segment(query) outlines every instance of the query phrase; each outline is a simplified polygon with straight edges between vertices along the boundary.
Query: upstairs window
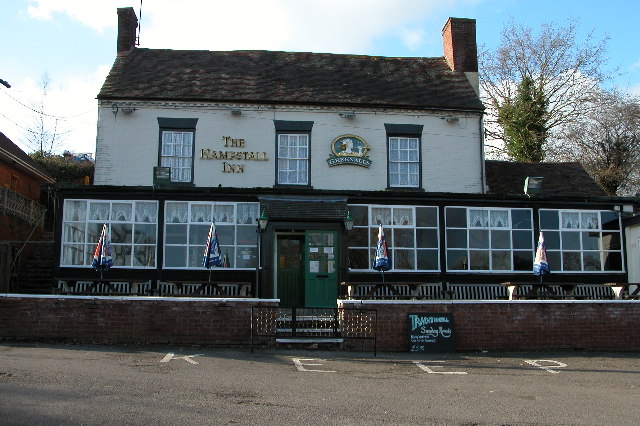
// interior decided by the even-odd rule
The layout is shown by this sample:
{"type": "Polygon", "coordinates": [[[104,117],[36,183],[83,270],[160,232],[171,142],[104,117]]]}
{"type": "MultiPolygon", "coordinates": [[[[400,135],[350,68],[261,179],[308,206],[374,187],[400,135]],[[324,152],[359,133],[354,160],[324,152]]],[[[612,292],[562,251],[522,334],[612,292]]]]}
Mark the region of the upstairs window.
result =
{"type": "Polygon", "coordinates": [[[171,170],[171,181],[177,183],[193,183],[193,157],[195,137],[195,127],[198,119],[184,119],[158,118],[160,129],[160,148],[159,165],[162,167],[169,167],[171,170]]]}
{"type": "Polygon", "coordinates": [[[421,188],[421,138],[423,125],[399,124],[385,124],[385,128],[387,133],[388,155],[388,186],[391,188],[421,188]]]}
{"type": "Polygon", "coordinates": [[[309,137],[305,134],[278,134],[278,184],[295,185],[309,185],[309,137]]]}
{"type": "Polygon", "coordinates": [[[296,121],[274,120],[274,124],[276,133],[276,150],[277,154],[276,173],[276,185],[293,185],[308,186],[311,184],[310,179],[310,140],[313,121],[296,121]]]}

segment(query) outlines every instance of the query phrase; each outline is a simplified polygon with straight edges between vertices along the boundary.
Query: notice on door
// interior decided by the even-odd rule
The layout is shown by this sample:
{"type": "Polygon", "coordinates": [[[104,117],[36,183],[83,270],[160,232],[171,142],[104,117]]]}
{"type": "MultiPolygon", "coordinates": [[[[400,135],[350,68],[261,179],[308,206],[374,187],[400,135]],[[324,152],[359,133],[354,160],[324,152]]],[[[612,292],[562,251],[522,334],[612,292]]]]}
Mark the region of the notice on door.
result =
{"type": "Polygon", "coordinates": [[[431,353],[438,352],[455,352],[456,348],[455,341],[453,314],[449,313],[408,313],[408,320],[409,352],[416,352],[431,353]]]}

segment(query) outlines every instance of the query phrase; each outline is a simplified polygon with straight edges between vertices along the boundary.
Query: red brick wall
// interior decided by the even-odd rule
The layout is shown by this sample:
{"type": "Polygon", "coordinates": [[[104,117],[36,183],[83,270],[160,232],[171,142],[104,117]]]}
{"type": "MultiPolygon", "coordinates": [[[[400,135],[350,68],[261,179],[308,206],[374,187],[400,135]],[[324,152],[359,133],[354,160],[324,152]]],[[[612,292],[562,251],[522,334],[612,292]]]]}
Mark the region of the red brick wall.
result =
{"type": "Polygon", "coordinates": [[[278,306],[273,302],[263,301],[223,300],[215,301],[203,299],[194,301],[158,299],[51,297],[0,297],[0,339],[19,340],[37,340],[115,343],[167,343],[220,345],[225,346],[250,345],[250,322],[252,306],[278,306]]]}
{"type": "MultiPolygon", "coordinates": [[[[0,339],[43,340],[62,340],[82,342],[123,343],[169,343],[232,346],[249,345],[251,306],[278,306],[275,302],[260,300],[214,300],[206,299],[190,301],[176,299],[49,297],[17,297],[0,295],[0,339]]],[[[636,325],[640,314],[640,301],[525,302],[521,301],[473,302],[454,301],[442,303],[417,303],[413,302],[381,303],[370,302],[362,303],[340,302],[341,307],[377,309],[377,346],[380,351],[408,351],[407,313],[453,313],[457,348],[462,351],[479,350],[504,350],[586,349],[599,350],[640,350],[640,328],[636,325]]],[[[357,347],[358,341],[348,343],[351,348],[357,347]]]]}
{"type": "Polygon", "coordinates": [[[0,161],[0,186],[7,187],[11,185],[11,177],[14,176],[17,178],[17,185],[14,191],[25,197],[40,202],[40,188],[43,181],[15,168],[3,161],[0,161]]]}
{"type": "Polygon", "coordinates": [[[542,302],[520,301],[472,302],[456,301],[445,303],[379,303],[371,302],[359,303],[343,302],[345,307],[377,309],[377,346],[380,351],[408,351],[408,313],[453,313],[457,348],[462,351],[479,350],[591,349],[596,350],[640,350],[640,328],[637,324],[640,317],[640,301],[600,301],[542,302]]]}

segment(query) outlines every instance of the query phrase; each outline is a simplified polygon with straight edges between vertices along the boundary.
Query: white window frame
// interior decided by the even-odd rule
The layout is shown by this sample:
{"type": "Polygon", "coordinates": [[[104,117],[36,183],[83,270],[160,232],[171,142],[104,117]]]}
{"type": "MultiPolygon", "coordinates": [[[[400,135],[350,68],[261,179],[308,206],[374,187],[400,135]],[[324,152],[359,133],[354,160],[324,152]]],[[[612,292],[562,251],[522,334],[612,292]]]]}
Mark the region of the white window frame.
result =
{"type": "Polygon", "coordinates": [[[389,187],[412,188],[416,188],[420,187],[420,152],[421,138],[408,136],[388,136],[388,165],[389,187]],[[406,140],[406,149],[399,146],[406,140]],[[411,160],[412,152],[417,158],[411,160]],[[411,148],[412,141],[416,145],[415,148],[411,148]],[[407,182],[402,182],[402,178],[407,178],[407,182]],[[415,183],[411,182],[415,179],[415,183]]]}
{"type": "Polygon", "coordinates": [[[485,273],[489,272],[498,274],[503,273],[518,273],[532,271],[532,269],[522,270],[514,269],[515,262],[514,253],[530,252],[532,260],[535,254],[533,220],[533,210],[529,208],[495,207],[450,206],[445,206],[445,251],[447,258],[446,269],[451,272],[485,273]],[[466,228],[456,227],[451,227],[446,225],[447,211],[450,209],[466,209],[466,228]],[[475,230],[487,230],[488,234],[488,248],[478,248],[470,247],[470,233],[475,230]],[[511,269],[493,269],[493,263],[492,252],[510,252],[511,256],[511,269]],[[464,230],[466,231],[466,248],[460,247],[449,247],[447,235],[449,230],[464,230]],[[462,251],[466,251],[466,268],[462,269],[454,269],[449,267],[449,250],[462,251]],[[489,269],[471,269],[471,252],[487,252],[489,255],[489,269]],[[512,217],[512,211],[529,211],[531,228],[513,228],[512,217]],[[520,232],[528,231],[530,233],[531,249],[518,249],[513,247],[513,231],[520,232]],[[492,248],[492,235],[491,231],[509,231],[509,241],[510,248],[492,248]],[[491,211],[508,211],[508,226],[494,226],[490,223],[491,211]],[[474,226],[470,222],[470,211],[487,211],[487,215],[488,221],[484,224],[474,226]]]}
{"type": "MultiPolygon", "coordinates": [[[[391,272],[440,272],[440,232],[438,206],[400,205],[384,205],[354,204],[347,207],[357,206],[362,207],[367,207],[368,225],[364,226],[360,225],[354,225],[354,229],[368,229],[368,247],[353,246],[349,246],[348,249],[363,250],[367,250],[369,260],[373,259],[378,240],[379,218],[374,217],[374,209],[390,209],[390,213],[389,220],[381,220],[389,251],[389,255],[392,265],[391,272]],[[436,225],[420,227],[416,226],[416,208],[434,209],[436,213],[436,225]],[[417,269],[419,250],[429,251],[433,251],[437,253],[437,269],[417,269]],[[436,247],[417,247],[418,235],[418,230],[436,230],[436,247]],[[396,250],[410,251],[412,256],[414,269],[396,269],[396,250]],[[413,247],[397,247],[393,244],[395,230],[413,232],[413,247]],[[409,210],[412,218],[412,222],[405,224],[394,224],[394,210],[409,210]]],[[[375,272],[369,264],[369,269],[351,269],[355,272],[375,272]]]]}
{"type": "Polygon", "coordinates": [[[284,185],[309,185],[310,167],[310,135],[306,133],[278,133],[277,138],[278,142],[277,151],[278,158],[277,163],[277,184],[284,185]],[[289,155],[292,149],[296,150],[293,155],[289,155]],[[293,180],[288,178],[294,176],[293,180]],[[302,151],[306,151],[306,154],[302,151]]]}
{"type": "Polygon", "coordinates": [[[167,130],[161,129],[160,167],[170,167],[171,171],[171,181],[179,183],[190,183],[193,181],[194,131],[190,130],[167,130]],[[178,137],[183,141],[177,142],[178,137]],[[184,141],[188,136],[188,142],[184,141]]]}
{"type": "Polygon", "coordinates": [[[90,267],[93,259],[93,255],[103,224],[107,224],[107,232],[110,238],[110,242],[114,268],[141,269],[155,269],[157,264],[158,218],[158,202],[151,200],[112,200],[90,199],[65,199],[63,209],[60,267],[84,268],[90,267]],[[113,241],[112,227],[121,226],[131,224],[131,231],[130,242],[113,241]],[[149,249],[153,248],[153,257],[147,259],[152,263],[146,266],[134,265],[136,250],[145,248],[149,249]],[[123,220],[114,216],[114,207],[120,204],[131,204],[131,220],[123,220]],[[150,228],[152,225],[154,229],[152,237],[154,241],[145,243],[137,240],[136,229],[150,228]],[[83,250],[83,264],[63,263],[70,257],[64,253],[68,250],[83,250]],[[99,216],[91,217],[91,204],[108,206],[108,214],[99,216]],[[70,211],[72,203],[85,203],[84,213],[78,217],[77,212],[70,211]],[[117,251],[126,250],[127,246],[130,250],[130,264],[124,264],[117,251]],[[150,206],[152,210],[145,210],[150,206]]]}
{"type": "Polygon", "coordinates": [[[176,269],[191,270],[204,268],[201,263],[206,243],[206,236],[212,219],[215,219],[222,255],[227,254],[230,265],[227,270],[255,270],[255,264],[247,267],[236,267],[238,257],[254,256],[257,262],[257,241],[250,244],[241,244],[238,240],[241,226],[246,231],[250,228],[253,233],[257,228],[256,220],[259,215],[259,202],[206,202],[167,200],[165,204],[163,262],[163,269],[176,269]],[[167,250],[172,248],[181,249],[186,249],[185,266],[167,266],[167,250]],[[186,227],[185,243],[175,243],[167,242],[169,233],[167,226],[186,227]],[[172,204],[186,205],[186,217],[178,219],[169,217],[172,213],[171,208],[172,204]],[[226,244],[221,236],[221,228],[226,226],[233,227],[233,244],[226,244]],[[192,226],[198,226],[203,236],[195,241],[189,241],[192,226]],[[248,209],[253,210],[244,221],[239,221],[239,205],[243,205],[248,209]],[[220,217],[212,217],[214,209],[229,212],[220,217]]]}
{"type": "Polygon", "coordinates": [[[618,214],[618,230],[604,230],[602,226],[602,218],[601,213],[618,213],[610,210],[585,210],[563,209],[540,209],[540,212],[557,212],[558,216],[559,225],[558,229],[543,228],[541,223],[541,229],[542,233],[559,232],[559,239],[560,249],[551,248],[546,243],[547,259],[551,253],[560,253],[560,265],[551,261],[549,265],[553,273],[591,273],[595,274],[602,273],[608,274],[615,273],[624,273],[626,269],[624,251],[623,231],[620,214],[618,214]],[[563,231],[581,233],[586,232],[593,233],[597,231],[599,244],[598,250],[594,250],[584,249],[583,241],[581,234],[579,239],[580,245],[580,249],[565,249],[562,236],[563,231]],[[564,270],[564,263],[563,254],[568,252],[575,252],[580,253],[580,269],[576,270],[564,270]],[[614,253],[619,253],[621,258],[621,270],[605,270],[605,253],[609,252],[614,253]],[[619,234],[620,250],[605,249],[602,245],[603,237],[603,233],[615,233],[619,234]],[[585,270],[584,263],[584,255],[588,253],[595,253],[599,252],[600,267],[600,271],[585,270]],[[565,227],[562,220],[564,214],[579,214],[578,227],[565,227]],[[597,228],[583,227],[582,215],[588,215],[595,214],[598,219],[597,228]]]}

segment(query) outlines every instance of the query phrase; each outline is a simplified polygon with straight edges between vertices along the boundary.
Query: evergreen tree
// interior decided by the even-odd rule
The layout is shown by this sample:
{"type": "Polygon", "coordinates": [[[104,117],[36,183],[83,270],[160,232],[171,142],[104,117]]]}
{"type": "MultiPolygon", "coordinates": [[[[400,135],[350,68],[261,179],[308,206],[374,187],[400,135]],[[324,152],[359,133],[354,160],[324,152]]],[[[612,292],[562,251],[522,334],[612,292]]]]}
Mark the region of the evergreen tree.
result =
{"type": "Polygon", "coordinates": [[[525,77],[518,85],[515,98],[507,101],[502,105],[494,105],[497,111],[498,121],[504,132],[505,149],[509,158],[515,161],[532,162],[540,162],[544,160],[545,153],[544,148],[547,136],[547,108],[548,102],[544,96],[543,90],[535,86],[535,82],[530,77],[525,77]]]}

